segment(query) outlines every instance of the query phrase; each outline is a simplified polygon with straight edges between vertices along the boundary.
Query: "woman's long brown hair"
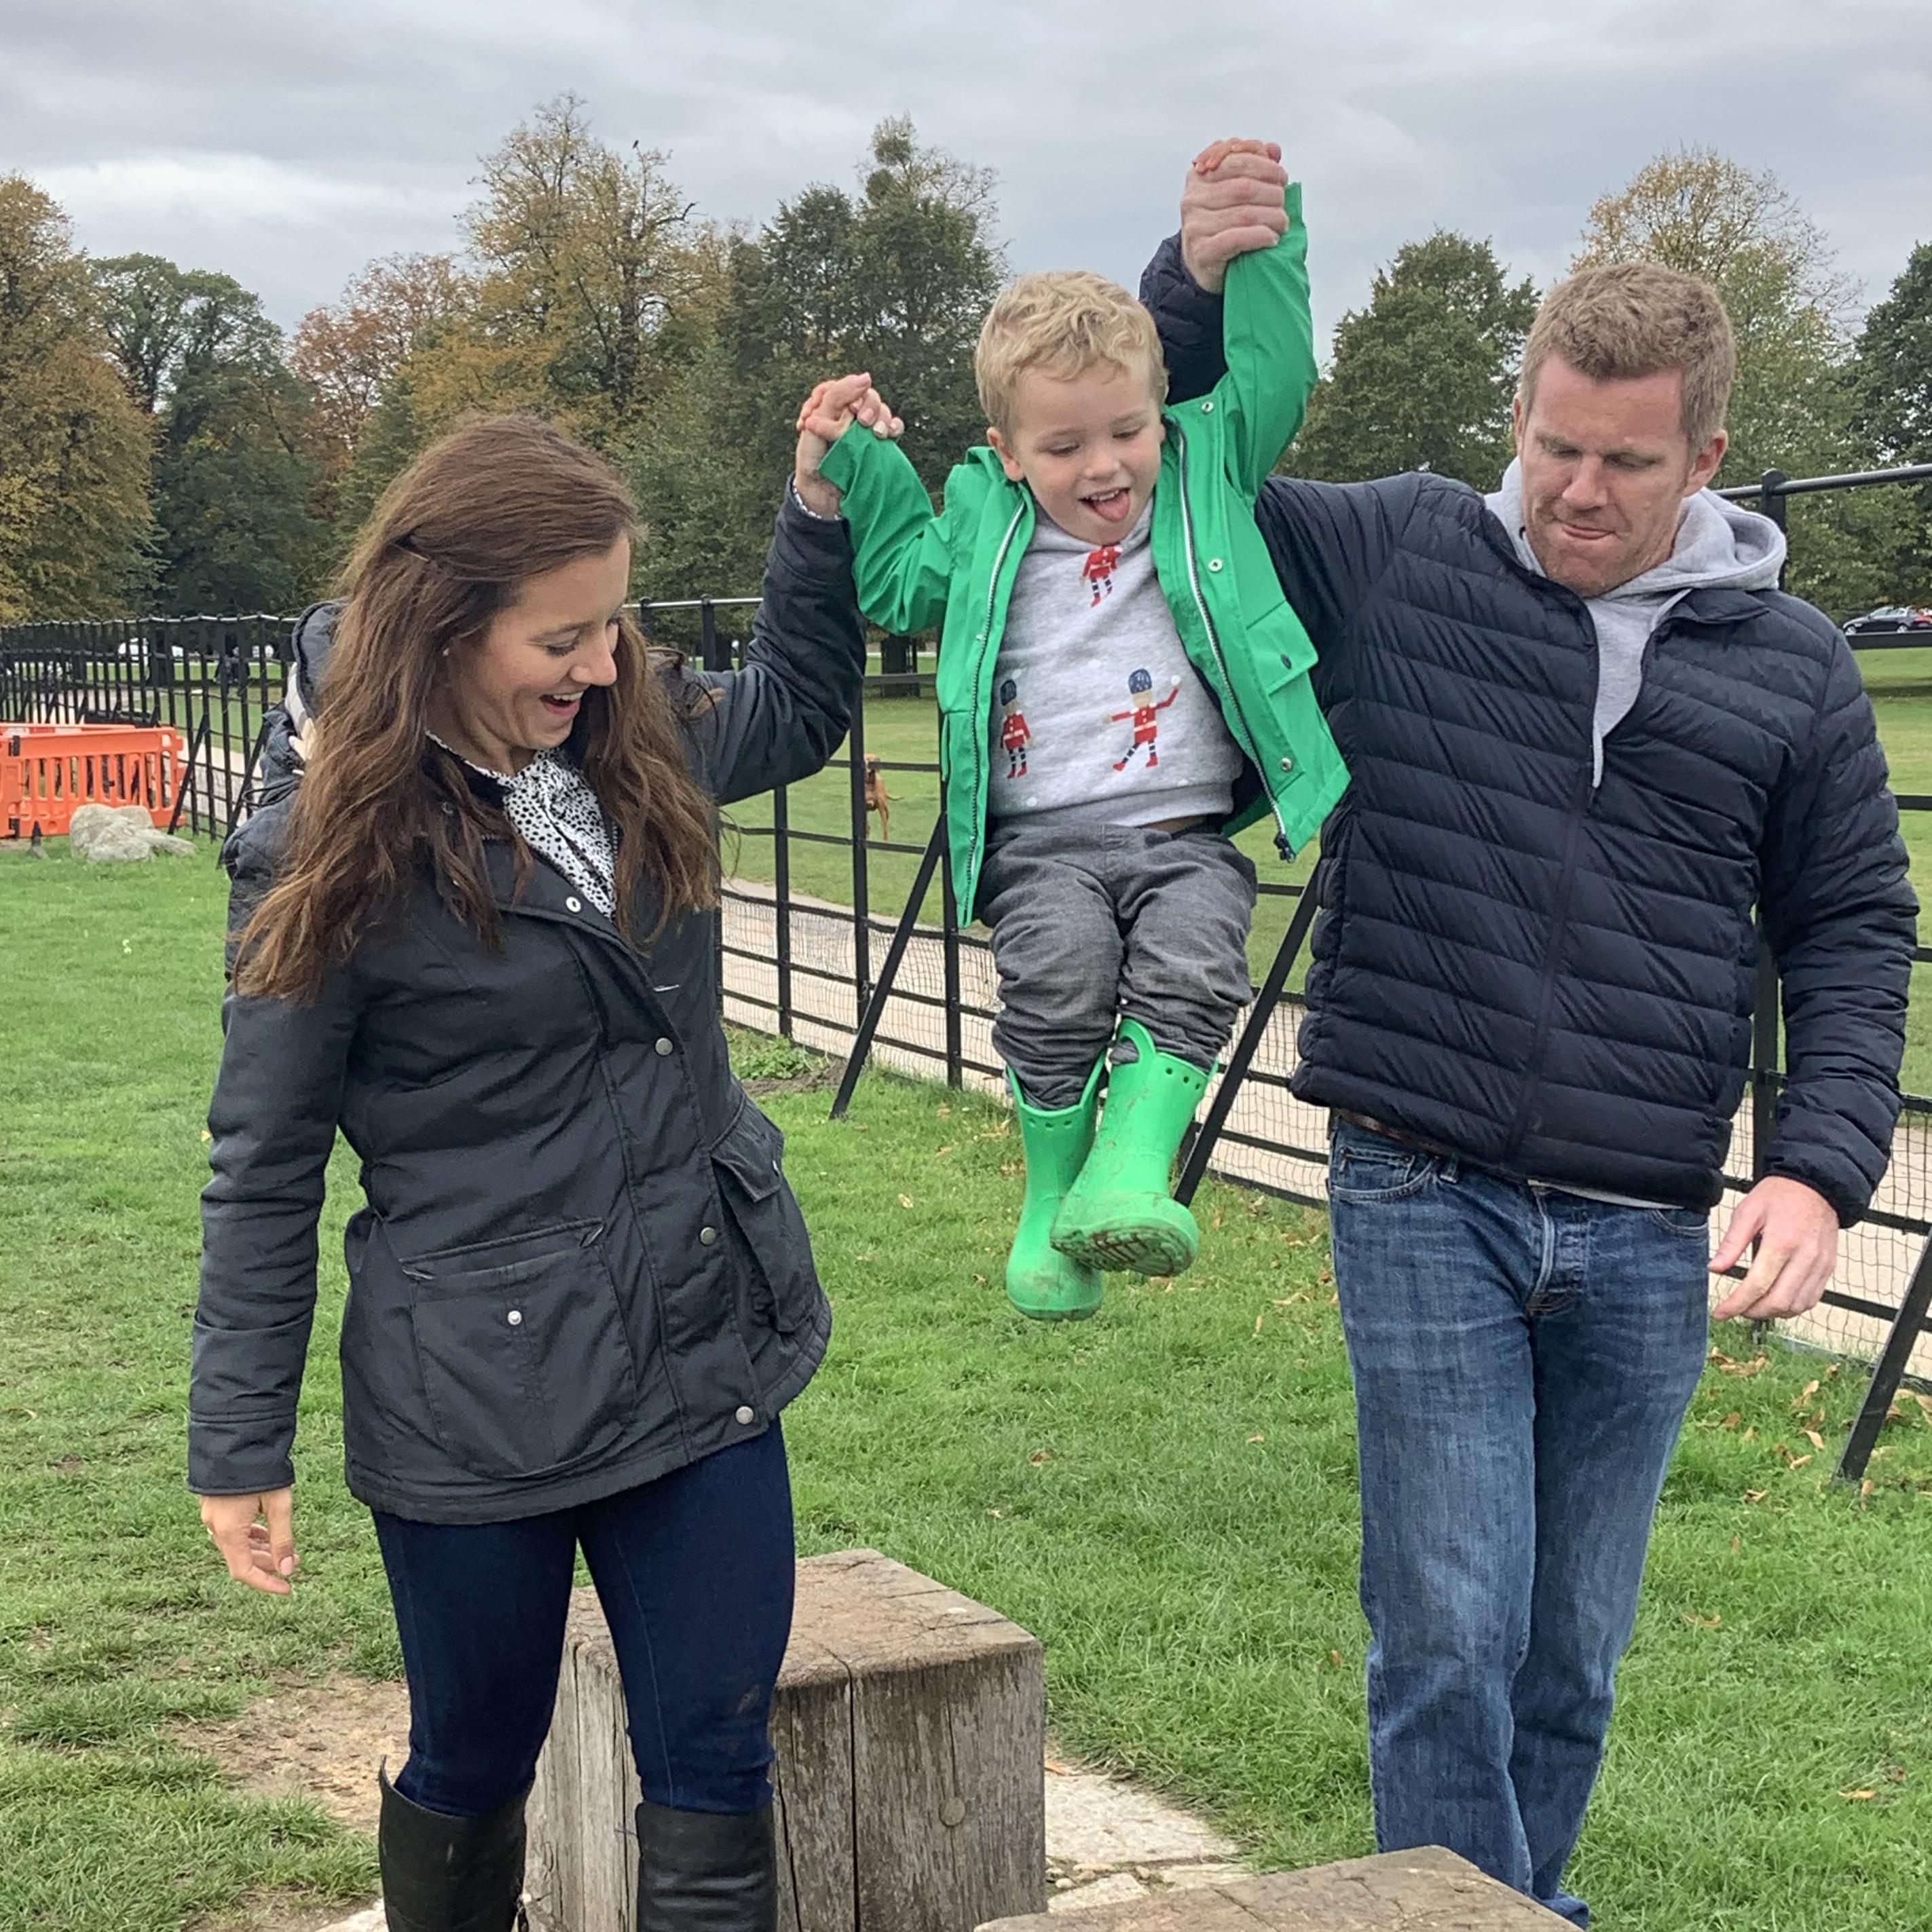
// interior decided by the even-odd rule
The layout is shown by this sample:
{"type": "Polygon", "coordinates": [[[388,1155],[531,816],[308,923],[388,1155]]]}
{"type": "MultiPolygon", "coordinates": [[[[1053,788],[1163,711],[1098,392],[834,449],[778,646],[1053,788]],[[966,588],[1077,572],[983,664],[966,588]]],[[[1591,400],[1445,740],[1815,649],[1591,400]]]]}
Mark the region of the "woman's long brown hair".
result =
{"type": "MultiPolygon", "coordinates": [[[[242,934],[235,983],[243,993],[312,998],[370,926],[420,881],[430,880],[448,908],[494,946],[500,944],[500,921],[484,861],[485,835],[507,835],[507,820],[478,802],[454,758],[428,755],[431,694],[530,579],[610,548],[635,530],[635,510],[622,484],[602,460],[537,418],[514,415],[478,419],[457,429],[421,454],[387,490],[355,544],[339,586],[345,596],[316,715],[304,734],[308,769],[293,800],[277,879],[242,934]]],[[[568,747],[618,832],[615,920],[628,940],[639,887],[655,890],[657,924],[717,903],[717,868],[710,802],[692,777],[673,684],[626,615],[616,653],[616,682],[586,690],[568,747]]]]}

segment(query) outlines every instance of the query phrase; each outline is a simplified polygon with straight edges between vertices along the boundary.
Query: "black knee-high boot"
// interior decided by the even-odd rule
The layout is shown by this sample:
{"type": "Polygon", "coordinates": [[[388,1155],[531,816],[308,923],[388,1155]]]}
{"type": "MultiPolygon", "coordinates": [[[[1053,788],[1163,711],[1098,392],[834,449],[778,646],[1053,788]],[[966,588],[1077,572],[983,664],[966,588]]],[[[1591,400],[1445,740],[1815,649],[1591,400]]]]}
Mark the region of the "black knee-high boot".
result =
{"type": "Polygon", "coordinates": [[[525,1790],[484,1817],[465,1820],[428,1810],[402,1797],[379,1772],[381,1796],[377,1847],[388,1932],[507,1932],[520,1922],[526,1850],[525,1790]]]}
{"type": "Polygon", "coordinates": [[[638,1808],[636,1819],[640,1853],[638,1932],[776,1932],[777,1914],[773,1813],[770,1804],[749,1814],[710,1814],[674,1810],[645,1802],[638,1808]]]}

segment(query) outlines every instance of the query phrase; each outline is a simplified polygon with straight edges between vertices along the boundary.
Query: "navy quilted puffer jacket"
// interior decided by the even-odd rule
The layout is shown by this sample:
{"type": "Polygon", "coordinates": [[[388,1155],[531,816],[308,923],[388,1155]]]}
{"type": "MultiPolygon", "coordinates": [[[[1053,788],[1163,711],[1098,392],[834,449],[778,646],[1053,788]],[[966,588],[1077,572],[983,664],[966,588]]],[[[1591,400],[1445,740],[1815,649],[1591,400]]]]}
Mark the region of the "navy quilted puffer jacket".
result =
{"type": "MultiPolygon", "coordinates": [[[[1354,782],[1326,828],[1296,1092],[1307,1100],[1364,1113],[1502,1172],[1692,1207],[1712,1204],[1746,1076],[1754,988],[1754,905],[1782,976],[1787,1072],[1767,1168],[1816,1188],[1848,1224],[1863,1211],[1885,1167],[1894,1123],[1916,908],[1872,710],[1856,662],[1837,628],[1808,604],[1774,591],[1695,590],[1673,608],[1650,639],[1636,704],[1606,739],[1601,784],[1592,783],[1596,634],[1582,600],[1519,562],[1509,536],[1474,491],[1442,478],[1418,473],[1348,487],[1270,478],[1256,510],[1282,584],[1319,652],[1315,685],[1354,782]]],[[[1150,267],[1141,292],[1160,322],[1177,400],[1199,392],[1219,372],[1219,304],[1191,282],[1171,240],[1150,267]]]]}

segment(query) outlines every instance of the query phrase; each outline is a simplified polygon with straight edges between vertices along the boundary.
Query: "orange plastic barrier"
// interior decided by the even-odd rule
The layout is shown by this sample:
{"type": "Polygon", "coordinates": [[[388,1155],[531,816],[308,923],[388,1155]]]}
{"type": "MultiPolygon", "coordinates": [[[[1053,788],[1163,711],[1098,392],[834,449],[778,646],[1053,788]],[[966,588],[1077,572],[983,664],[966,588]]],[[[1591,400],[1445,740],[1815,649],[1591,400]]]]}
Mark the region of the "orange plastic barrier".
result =
{"type": "Polygon", "coordinates": [[[25,838],[38,826],[44,836],[65,835],[74,811],[83,804],[136,805],[146,810],[154,824],[165,830],[173,814],[182,774],[183,736],[170,728],[0,723],[0,838],[25,838]]]}

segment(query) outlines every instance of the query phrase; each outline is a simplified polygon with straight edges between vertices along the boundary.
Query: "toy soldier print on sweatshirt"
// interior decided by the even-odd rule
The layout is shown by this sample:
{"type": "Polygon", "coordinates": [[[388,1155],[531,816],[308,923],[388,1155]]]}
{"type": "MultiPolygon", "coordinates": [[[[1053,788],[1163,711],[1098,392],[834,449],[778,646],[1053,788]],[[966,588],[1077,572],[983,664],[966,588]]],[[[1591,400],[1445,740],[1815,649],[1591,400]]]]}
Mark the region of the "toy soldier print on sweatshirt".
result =
{"type": "Polygon", "coordinates": [[[1004,711],[998,740],[1008,759],[1007,778],[1014,779],[1028,776],[1027,748],[1032,740],[1024,714],[1018,707],[1016,681],[1010,677],[1001,681],[998,694],[1004,711]]]}
{"type": "Polygon", "coordinates": [[[1133,737],[1128,749],[1114,764],[1115,772],[1123,771],[1143,745],[1147,748],[1147,770],[1154,770],[1159,764],[1156,742],[1159,730],[1157,713],[1174,703],[1181,684],[1177,676],[1166,698],[1156,703],[1148,701],[1153,682],[1148,670],[1139,668],[1131,674],[1129,682],[1131,709],[1109,715],[1109,723],[1132,722],[1133,737]]]}
{"type": "Polygon", "coordinates": [[[1087,556],[1082,568],[1082,582],[1091,586],[1090,608],[1097,607],[1114,588],[1114,574],[1120,562],[1121,550],[1118,544],[1103,544],[1092,550],[1087,556]]]}

